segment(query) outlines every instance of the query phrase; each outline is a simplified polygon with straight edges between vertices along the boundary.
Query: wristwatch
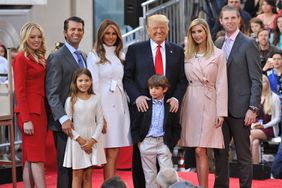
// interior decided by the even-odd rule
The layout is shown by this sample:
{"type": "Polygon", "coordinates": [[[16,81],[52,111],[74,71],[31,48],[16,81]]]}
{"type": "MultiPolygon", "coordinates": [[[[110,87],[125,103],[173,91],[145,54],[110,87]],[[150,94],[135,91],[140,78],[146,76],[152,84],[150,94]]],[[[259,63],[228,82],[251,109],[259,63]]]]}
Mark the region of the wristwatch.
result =
{"type": "Polygon", "coordinates": [[[258,109],[256,106],[249,106],[249,108],[248,109],[255,113],[259,110],[258,109]]]}

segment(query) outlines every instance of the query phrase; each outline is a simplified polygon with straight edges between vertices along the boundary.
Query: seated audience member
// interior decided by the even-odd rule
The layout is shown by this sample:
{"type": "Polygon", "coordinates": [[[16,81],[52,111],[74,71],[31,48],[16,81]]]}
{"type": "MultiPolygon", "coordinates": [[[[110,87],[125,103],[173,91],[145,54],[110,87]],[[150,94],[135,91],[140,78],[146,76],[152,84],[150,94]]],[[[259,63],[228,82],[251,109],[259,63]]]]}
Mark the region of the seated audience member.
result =
{"type": "Polygon", "coordinates": [[[282,101],[282,53],[280,52],[278,52],[274,54],[273,53],[272,60],[270,63],[268,61],[267,64],[264,66],[272,67],[272,69],[267,71],[267,75],[270,83],[271,90],[279,96],[280,100],[281,103],[282,101]]]}
{"type": "Polygon", "coordinates": [[[259,31],[262,29],[264,29],[264,25],[261,19],[254,17],[256,18],[252,18],[250,21],[249,34],[249,36],[257,40],[257,36],[259,31]]]}
{"type": "Polygon", "coordinates": [[[262,29],[258,31],[258,46],[260,54],[261,64],[262,69],[266,63],[269,57],[270,59],[275,52],[280,52],[280,50],[274,46],[270,44],[269,39],[269,34],[270,36],[269,30],[265,29],[262,29]]]}
{"type": "Polygon", "coordinates": [[[263,21],[265,29],[273,30],[273,23],[274,19],[276,16],[275,0],[263,0],[261,8],[262,11],[263,12],[256,17],[260,19],[263,21]]]}
{"type": "Polygon", "coordinates": [[[274,137],[277,137],[279,133],[280,111],[280,103],[278,95],[271,91],[270,85],[267,76],[263,75],[262,79],[262,83],[263,87],[262,86],[261,103],[259,109],[257,113],[257,122],[252,124],[252,128],[250,136],[250,140],[253,164],[259,164],[259,152],[260,142],[264,140],[269,140],[274,137]]]}
{"type": "Polygon", "coordinates": [[[160,170],[157,176],[156,181],[157,179],[157,184],[162,188],[167,188],[171,185],[179,181],[179,178],[177,173],[175,169],[171,168],[162,168],[164,169],[160,170]]]}
{"type": "Polygon", "coordinates": [[[279,14],[274,22],[274,27],[269,40],[271,44],[272,44],[281,50],[282,50],[282,14],[280,14],[280,16],[279,14]]]}
{"type": "Polygon", "coordinates": [[[119,176],[112,176],[112,177],[104,181],[101,187],[102,188],[125,188],[127,187],[123,180],[121,180],[119,176]]]}

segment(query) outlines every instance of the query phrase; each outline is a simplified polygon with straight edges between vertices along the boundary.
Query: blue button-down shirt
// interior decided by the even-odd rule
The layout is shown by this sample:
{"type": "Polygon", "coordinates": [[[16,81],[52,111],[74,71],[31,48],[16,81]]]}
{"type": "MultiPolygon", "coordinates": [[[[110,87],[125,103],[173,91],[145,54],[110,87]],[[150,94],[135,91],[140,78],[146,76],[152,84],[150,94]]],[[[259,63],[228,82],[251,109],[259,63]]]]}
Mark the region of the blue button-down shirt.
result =
{"type": "Polygon", "coordinates": [[[152,116],[150,128],[148,133],[146,137],[159,137],[164,136],[163,123],[164,125],[164,98],[160,100],[158,100],[152,99],[152,116]]]}

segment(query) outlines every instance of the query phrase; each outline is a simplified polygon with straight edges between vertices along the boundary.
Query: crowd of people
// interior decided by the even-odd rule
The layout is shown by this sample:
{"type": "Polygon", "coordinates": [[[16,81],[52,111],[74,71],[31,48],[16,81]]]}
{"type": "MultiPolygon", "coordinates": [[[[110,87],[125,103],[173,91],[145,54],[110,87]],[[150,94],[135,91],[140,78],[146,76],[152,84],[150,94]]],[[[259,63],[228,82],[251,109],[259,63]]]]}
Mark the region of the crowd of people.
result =
{"type": "MultiPolygon", "coordinates": [[[[39,24],[29,22],[24,25],[20,32],[19,52],[12,62],[15,90],[17,122],[22,134],[22,150],[23,178],[25,187],[46,187],[44,164],[46,160],[45,142],[48,128],[53,131],[54,140],[57,153],[57,187],[92,187],[92,166],[101,164],[104,169],[104,188],[109,184],[127,187],[116,175],[117,158],[121,147],[133,145],[132,172],[133,183],[135,188],[176,187],[193,187],[191,183],[180,180],[173,168],[172,152],[175,145],[194,149],[196,162],[196,170],[200,188],[207,188],[209,168],[208,149],[214,149],[215,177],[214,188],[229,187],[229,153],[231,141],[234,143],[238,161],[240,187],[248,188],[252,187],[253,164],[260,164],[259,142],[280,136],[280,128],[282,96],[282,12],[277,9],[278,4],[273,0],[254,1],[253,8],[260,7],[257,11],[241,9],[240,0],[228,0],[227,5],[220,7],[220,13],[217,20],[194,19],[188,28],[184,48],[167,40],[169,21],[165,15],[157,14],[147,17],[147,31],[149,40],[130,45],[124,54],[120,27],[113,20],[104,20],[99,27],[93,49],[87,54],[79,49],[84,33],[84,19],[74,16],[64,20],[63,29],[65,43],[47,57],[44,30],[39,24]]],[[[282,143],[273,163],[273,177],[282,178],[282,143]]],[[[7,51],[4,45],[0,45],[0,72],[7,72],[7,51]]],[[[7,78],[1,77],[1,83],[7,82],[7,78]]]]}

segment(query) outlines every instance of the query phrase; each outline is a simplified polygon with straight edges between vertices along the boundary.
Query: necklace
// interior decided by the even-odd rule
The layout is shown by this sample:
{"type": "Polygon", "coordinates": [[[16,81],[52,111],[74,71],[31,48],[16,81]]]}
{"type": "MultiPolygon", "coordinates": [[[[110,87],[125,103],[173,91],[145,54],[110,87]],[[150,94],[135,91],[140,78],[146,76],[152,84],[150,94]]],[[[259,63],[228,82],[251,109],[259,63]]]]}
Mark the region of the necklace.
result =
{"type": "Polygon", "coordinates": [[[195,58],[199,61],[197,62],[202,61],[200,60],[204,57],[204,53],[196,53],[195,58]]]}

